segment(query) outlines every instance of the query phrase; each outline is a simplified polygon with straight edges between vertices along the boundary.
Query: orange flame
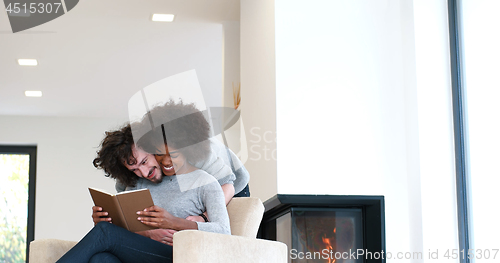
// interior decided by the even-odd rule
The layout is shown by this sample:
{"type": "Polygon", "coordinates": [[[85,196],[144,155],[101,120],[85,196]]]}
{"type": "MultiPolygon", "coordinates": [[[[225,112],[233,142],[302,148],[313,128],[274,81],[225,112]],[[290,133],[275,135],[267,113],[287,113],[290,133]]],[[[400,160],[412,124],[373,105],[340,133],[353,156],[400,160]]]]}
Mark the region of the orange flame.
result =
{"type": "MultiPolygon", "coordinates": [[[[326,238],[326,233],[323,238],[322,236],[322,240],[326,247],[326,249],[331,250],[334,248],[332,246],[329,238],[326,238]]],[[[330,258],[328,258],[328,263],[335,263],[336,259],[330,258]]],[[[335,228],[334,231],[335,233],[335,228]]]]}

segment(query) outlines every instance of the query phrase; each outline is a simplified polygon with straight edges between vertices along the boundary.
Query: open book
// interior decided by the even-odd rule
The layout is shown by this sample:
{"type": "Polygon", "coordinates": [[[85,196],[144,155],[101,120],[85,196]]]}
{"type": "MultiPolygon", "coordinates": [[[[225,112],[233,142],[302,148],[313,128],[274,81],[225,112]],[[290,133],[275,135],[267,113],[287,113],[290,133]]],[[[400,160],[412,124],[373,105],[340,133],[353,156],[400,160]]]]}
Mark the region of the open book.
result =
{"type": "Polygon", "coordinates": [[[89,188],[90,193],[96,206],[102,207],[104,211],[108,212],[108,216],[112,219],[112,223],[116,225],[124,228],[130,231],[135,232],[153,229],[155,228],[146,225],[137,220],[138,215],[135,212],[143,210],[146,208],[154,205],[149,189],[144,189],[122,192],[115,195],[93,188],[89,188]]]}

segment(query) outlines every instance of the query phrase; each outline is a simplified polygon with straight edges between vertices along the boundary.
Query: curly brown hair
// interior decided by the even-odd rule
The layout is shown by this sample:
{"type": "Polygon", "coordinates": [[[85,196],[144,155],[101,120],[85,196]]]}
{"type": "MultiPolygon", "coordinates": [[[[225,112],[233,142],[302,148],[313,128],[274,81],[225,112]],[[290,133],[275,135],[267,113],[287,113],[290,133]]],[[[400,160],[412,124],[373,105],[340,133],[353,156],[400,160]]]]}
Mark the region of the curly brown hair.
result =
{"type": "Polygon", "coordinates": [[[105,137],[100,144],[100,149],[97,153],[97,157],[93,160],[93,164],[96,168],[104,170],[106,177],[110,177],[119,180],[121,184],[128,186],[135,186],[138,179],[136,175],[125,167],[124,163],[131,165],[137,164],[137,161],[133,155],[132,150],[134,143],[130,124],[127,124],[118,130],[105,132],[105,137]]]}
{"type": "Polygon", "coordinates": [[[158,154],[157,145],[163,146],[167,144],[181,152],[191,164],[206,159],[210,151],[210,143],[208,140],[210,136],[210,127],[203,113],[195,107],[194,103],[188,104],[184,104],[181,99],[178,103],[171,99],[163,105],[157,106],[150,110],[150,115],[145,115],[138,129],[148,129],[148,131],[136,142],[138,146],[147,152],[154,154],[158,154]],[[156,127],[151,130],[150,119],[155,123],[156,127]]]}

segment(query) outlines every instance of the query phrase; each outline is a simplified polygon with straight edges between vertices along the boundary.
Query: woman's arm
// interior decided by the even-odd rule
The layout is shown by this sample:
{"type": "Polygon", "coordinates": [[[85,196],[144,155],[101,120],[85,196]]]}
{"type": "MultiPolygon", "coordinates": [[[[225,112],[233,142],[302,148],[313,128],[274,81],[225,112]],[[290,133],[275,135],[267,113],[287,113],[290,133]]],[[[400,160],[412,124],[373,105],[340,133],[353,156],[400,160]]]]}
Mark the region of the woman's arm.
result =
{"type": "MultiPolygon", "coordinates": [[[[229,219],[225,203],[224,195],[220,186],[214,178],[202,170],[198,170],[197,174],[190,175],[196,177],[196,182],[189,185],[197,185],[195,188],[182,192],[183,198],[176,201],[176,207],[171,207],[172,213],[176,214],[176,209],[180,211],[189,211],[193,212],[198,211],[206,211],[211,222],[196,222],[176,217],[171,214],[160,207],[154,206],[138,212],[139,220],[145,224],[153,227],[178,230],[191,229],[197,229],[210,232],[230,234],[229,219]],[[183,201],[185,198],[186,202],[183,201]]],[[[189,183],[191,178],[187,178],[189,183]]]]}
{"type": "Polygon", "coordinates": [[[200,188],[200,193],[201,199],[206,210],[207,217],[209,218],[209,222],[197,222],[199,230],[218,233],[229,234],[231,233],[226,205],[224,201],[224,195],[218,183],[214,181],[215,182],[205,185],[200,188]]]}
{"type": "Polygon", "coordinates": [[[167,212],[166,210],[160,207],[155,205],[145,209],[143,211],[139,211],[136,213],[140,216],[137,219],[146,225],[158,228],[169,229],[177,230],[198,229],[198,225],[195,222],[181,218],[176,217],[167,212]]]}
{"type": "MultiPolygon", "coordinates": [[[[233,197],[235,193],[235,190],[232,184],[225,184],[221,186],[224,196],[226,207],[229,202],[230,202],[233,197]]],[[[197,222],[205,222],[205,220],[200,216],[189,216],[185,219],[192,221],[197,222]]],[[[210,219],[207,212],[202,213],[211,221],[210,220],[210,219]]]]}

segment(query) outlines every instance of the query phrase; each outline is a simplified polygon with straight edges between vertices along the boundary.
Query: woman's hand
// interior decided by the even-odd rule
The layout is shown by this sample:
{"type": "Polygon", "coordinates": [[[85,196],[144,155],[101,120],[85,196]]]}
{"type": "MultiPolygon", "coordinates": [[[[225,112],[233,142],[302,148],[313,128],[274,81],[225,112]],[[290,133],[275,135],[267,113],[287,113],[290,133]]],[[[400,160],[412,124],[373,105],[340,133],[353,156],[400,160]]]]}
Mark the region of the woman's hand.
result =
{"type": "Polygon", "coordinates": [[[145,209],[142,211],[138,211],[137,214],[139,215],[138,220],[142,222],[143,224],[157,228],[177,230],[198,229],[197,223],[195,222],[173,216],[164,209],[155,205],[145,209]]]}
{"type": "Polygon", "coordinates": [[[140,216],[137,219],[143,223],[143,224],[157,228],[170,229],[174,229],[174,221],[176,218],[169,213],[164,209],[155,205],[138,212],[136,213],[140,216]]]}
{"type": "Polygon", "coordinates": [[[94,224],[96,224],[102,221],[111,222],[111,218],[110,217],[106,217],[108,216],[108,212],[102,211],[103,210],[102,207],[97,206],[93,206],[92,209],[93,211],[92,216],[94,224]]]}

